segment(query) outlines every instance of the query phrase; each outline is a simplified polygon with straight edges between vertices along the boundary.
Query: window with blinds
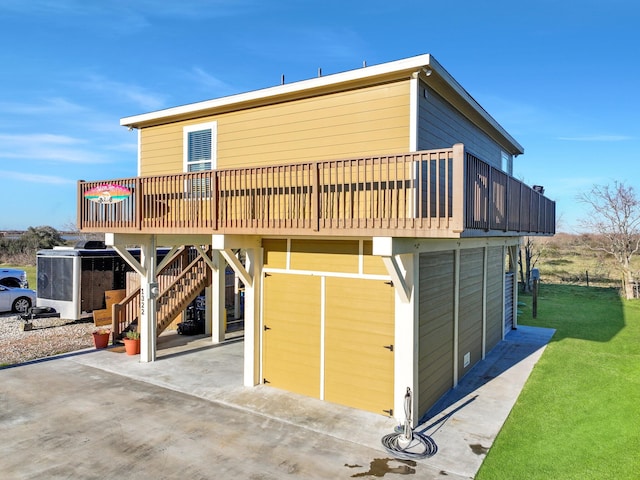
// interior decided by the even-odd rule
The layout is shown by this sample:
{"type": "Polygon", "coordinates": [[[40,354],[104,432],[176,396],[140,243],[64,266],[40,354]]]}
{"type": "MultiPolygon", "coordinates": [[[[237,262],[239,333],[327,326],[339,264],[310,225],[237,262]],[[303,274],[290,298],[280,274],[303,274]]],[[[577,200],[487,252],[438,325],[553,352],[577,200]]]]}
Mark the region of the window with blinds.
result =
{"type": "MultiPolygon", "coordinates": [[[[216,148],[216,121],[211,123],[195,125],[184,128],[184,171],[190,173],[195,173],[209,171],[215,168],[216,159],[215,154],[216,148]]],[[[209,175],[204,174],[202,175],[195,175],[187,180],[186,191],[190,197],[209,197],[211,194],[211,180],[209,175]]]]}
{"type": "Polygon", "coordinates": [[[194,172],[206,170],[211,170],[211,147],[212,133],[211,129],[205,129],[196,131],[189,132],[187,137],[188,145],[187,172],[194,172]]]}

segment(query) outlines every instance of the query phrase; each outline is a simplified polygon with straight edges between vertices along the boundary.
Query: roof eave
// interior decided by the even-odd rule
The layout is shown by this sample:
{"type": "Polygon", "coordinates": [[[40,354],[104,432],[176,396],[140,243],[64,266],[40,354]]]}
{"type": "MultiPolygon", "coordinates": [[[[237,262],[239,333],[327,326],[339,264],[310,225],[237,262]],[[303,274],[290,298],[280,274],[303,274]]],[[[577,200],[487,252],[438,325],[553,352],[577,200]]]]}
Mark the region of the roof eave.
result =
{"type": "MultiPolygon", "coordinates": [[[[431,74],[435,73],[432,80],[439,77],[446,87],[445,98],[453,94],[481,118],[484,123],[510,144],[509,153],[515,156],[524,153],[523,147],[507,132],[498,123],[440,64],[431,54],[424,54],[409,58],[296,82],[204,101],[122,118],[119,125],[131,128],[139,128],[201,116],[209,112],[213,113],[218,110],[223,110],[258,103],[274,103],[281,97],[290,97],[309,92],[325,89],[339,90],[342,86],[367,80],[372,83],[381,81],[385,78],[401,78],[405,75],[409,76],[415,72],[424,73],[426,69],[431,69],[431,74]]],[[[430,85],[429,77],[424,77],[430,85]]]]}

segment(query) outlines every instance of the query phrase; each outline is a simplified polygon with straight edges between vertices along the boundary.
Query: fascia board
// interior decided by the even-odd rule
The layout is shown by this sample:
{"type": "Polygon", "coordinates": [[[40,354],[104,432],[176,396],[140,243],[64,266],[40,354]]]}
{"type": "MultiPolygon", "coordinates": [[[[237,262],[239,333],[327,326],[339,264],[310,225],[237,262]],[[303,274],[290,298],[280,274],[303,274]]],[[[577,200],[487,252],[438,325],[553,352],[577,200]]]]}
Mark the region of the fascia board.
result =
{"type": "Polygon", "coordinates": [[[148,113],[122,118],[120,122],[121,126],[135,127],[140,124],[181,116],[192,114],[205,110],[211,110],[232,105],[290,95],[309,90],[329,87],[355,81],[382,76],[398,72],[415,70],[428,65],[432,57],[428,54],[418,56],[396,61],[362,68],[297,82],[210,100],[166,109],[148,113]]]}
{"type": "MultiPolygon", "coordinates": [[[[525,149],[509,134],[498,123],[441,65],[430,53],[413,57],[315,78],[210,100],[170,108],[138,115],[125,117],[120,120],[120,125],[132,128],[169,122],[190,117],[196,117],[205,112],[228,108],[259,102],[275,102],[278,98],[299,95],[306,91],[310,93],[315,90],[338,88],[343,85],[369,79],[372,83],[381,78],[423,72],[428,68],[432,70],[432,75],[442,81],[450,91],[469,107],[513,146],[512,154],[522,154],[525,149]]],[[[421,75],[428,82],[429,77],[421,75]]]]}

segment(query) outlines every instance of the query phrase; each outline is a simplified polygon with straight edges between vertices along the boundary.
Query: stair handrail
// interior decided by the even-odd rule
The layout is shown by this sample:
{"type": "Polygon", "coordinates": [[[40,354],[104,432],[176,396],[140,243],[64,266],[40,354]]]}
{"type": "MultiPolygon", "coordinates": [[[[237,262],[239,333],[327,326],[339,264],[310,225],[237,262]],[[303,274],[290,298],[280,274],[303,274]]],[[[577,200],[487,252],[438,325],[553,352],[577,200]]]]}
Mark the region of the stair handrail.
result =
{"type": "MultiPolygon", "coordinates": [[[[181,273],[162,291],[158,297],[157,304],[157,311],[159,314],[157,320],[157,335],[160,335],[166,328],[177,316],[184,308],[179,308],[174,312],[176,306],[181,305],[185,300],[193,295],[193,290],[198,290],[210,284],[211,279],[210,270],[201,256],[200,253],[187,267],[183,269],[181,273]],[[192,288],[182,296],[178,302],[176,302],[170,307],[166,317],[160,314],[164,306],[169,304],[162,301],[164,297],[172,292],[187,276],[191,274],[193,270],[202,267],[204,270],[204,275],[195,277],[197,278],[196,286],[192,288]],[[204,278],[204,285],[201,284],[204,278]]],[[[209,256],[210,247],[205,253],[209,256]]]]}
{"type": "MultiPolygon", "coordinates": [[[[129,294],[120,302],[112,306],[112,343],[117,342],[120,338],[121,334],[134,322],[139,318],[140,312],[140,288],[139,286],[129,294]]],[[[176,253],[173,259],[166,264],[158,273],[160,276],[170,268],[176,268],[176,262],[180,262],[178,269],[182,267],[188,258],[188,249],[183,245],[176,253]]]]}

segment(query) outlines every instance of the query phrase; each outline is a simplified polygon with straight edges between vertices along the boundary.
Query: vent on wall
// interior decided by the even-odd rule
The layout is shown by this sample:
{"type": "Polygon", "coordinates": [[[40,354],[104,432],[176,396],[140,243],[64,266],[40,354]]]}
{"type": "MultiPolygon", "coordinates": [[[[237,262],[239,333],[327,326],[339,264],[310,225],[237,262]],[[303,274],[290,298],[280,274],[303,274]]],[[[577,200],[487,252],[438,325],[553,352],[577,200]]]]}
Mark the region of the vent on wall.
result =
{"type": "Polygon", "coordinates": [[[464,368],[466,368],[470,363],[470,352],[467,352],[464,356],[464,368]]]}

